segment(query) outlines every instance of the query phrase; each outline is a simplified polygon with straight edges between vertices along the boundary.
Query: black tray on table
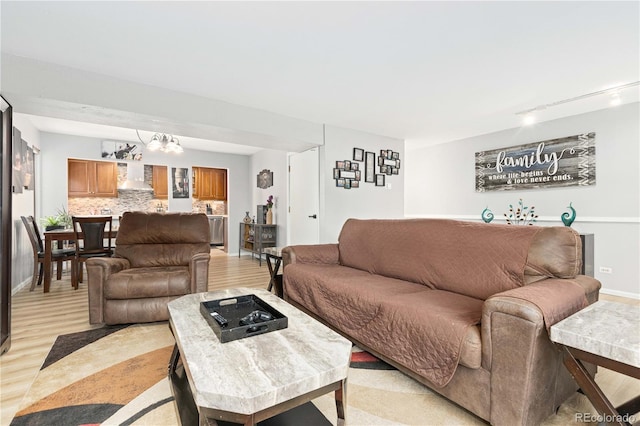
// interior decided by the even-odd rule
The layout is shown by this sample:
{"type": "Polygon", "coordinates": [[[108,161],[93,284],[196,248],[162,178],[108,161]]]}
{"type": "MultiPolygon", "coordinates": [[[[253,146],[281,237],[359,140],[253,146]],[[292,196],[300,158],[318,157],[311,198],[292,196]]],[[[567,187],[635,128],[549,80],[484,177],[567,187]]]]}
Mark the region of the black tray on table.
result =
{"type": "Polygon", "coordinates": [[[200,307],[200,312],[209,324],[220,341],[224,343],[273,331],[287,328],[288,324],[288,318],[255,295],[244,295],[231,298],[201,302],[200,307]],[[261,322],[257,322],[253,324],[241,325],[240,320],[256,310],[264,311],[272,315],[274,319],[261,322]],[[223,327],[210,315],[215,311],[227,320],[228,325],[223,327]]]}

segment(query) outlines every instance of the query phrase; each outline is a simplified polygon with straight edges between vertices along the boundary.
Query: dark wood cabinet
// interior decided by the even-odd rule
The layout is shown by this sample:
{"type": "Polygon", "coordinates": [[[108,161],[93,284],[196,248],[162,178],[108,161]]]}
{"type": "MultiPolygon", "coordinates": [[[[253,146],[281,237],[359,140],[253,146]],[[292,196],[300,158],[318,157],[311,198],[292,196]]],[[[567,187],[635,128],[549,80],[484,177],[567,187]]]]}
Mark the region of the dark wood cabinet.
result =
{"type": "Polygon", "coordinates": [[[158,199],[168,199],[168,172],[166,166],[158,166],[154,165],[152,173],[152,185],[154,193],[154,197],[158,199]]]}
{"type": "Polygon", "coordinates": [[[249,251],[252,253],[252,257],[257,253],[261,266],[262,255],[264,248],[271,247],[276,247],[277,239],[277,226],[274,224],[265,224],[247,223],[241,222],[240,224],[238,257],[240,257],[241,253],[241,250],[249,251]]]}
{"type": "Polygon", "coordinates": [[[115,162],[94,161],[90,160],[68,159],[68,197],[117,197],[117,166],[115,162]]]}
{"type": "Polygon", "coordinates": [[[227,201],[227,173],[226,169],[207,168],[199,167],[193,167],[193,197],[202,200],[214,200],[227,201]]]}

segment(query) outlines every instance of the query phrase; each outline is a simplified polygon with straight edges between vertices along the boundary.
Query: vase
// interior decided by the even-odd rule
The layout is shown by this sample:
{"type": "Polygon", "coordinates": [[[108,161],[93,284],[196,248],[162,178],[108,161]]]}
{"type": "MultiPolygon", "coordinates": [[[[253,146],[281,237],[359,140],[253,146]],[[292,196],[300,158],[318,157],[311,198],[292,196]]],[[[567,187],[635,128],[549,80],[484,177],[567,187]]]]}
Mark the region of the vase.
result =
{"type": "Polygon", "coordinates": [[[243,222],[247,224],[252,222],[252,220],[250,216],[248,211],[247,210],[245,217],[243,218],[243,222]]]}
{"type": "Polygon", "coordinates": [[[273,213],[271,208],[270,207],[267,211],[266,216],[266,224],[270,224],[269,225],[273,224],[273,213]]]}

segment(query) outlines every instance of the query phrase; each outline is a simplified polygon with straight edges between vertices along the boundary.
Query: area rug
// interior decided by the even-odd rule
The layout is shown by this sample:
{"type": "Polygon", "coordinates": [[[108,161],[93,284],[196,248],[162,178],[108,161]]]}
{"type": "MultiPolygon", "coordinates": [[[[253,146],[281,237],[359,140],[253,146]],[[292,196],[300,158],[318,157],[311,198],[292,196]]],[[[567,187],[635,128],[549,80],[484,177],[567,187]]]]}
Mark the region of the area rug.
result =
{"type": "MultiPolygon", "coordinates": [[[[167,376],[167,368],[174,341],[166,322],[156,324],[107,327],[58,337],[42,367],[22,402],[21,407],[12,422],[11,426],[44,425],[178,425],[176,411],[167,376]]],[[[485,425],[483,421],[367,353],[354,348],[347,388],[347,425],[485,425]]],[[[336,408],[332,395],[326,395],[313,401],[312,410],[321,414],[322,422],[315,424],[336,424],[336,408]]],[[[575,406],[568,402],[561,407],[559,414],[551,417],[545,424],[561,425],[574,423],[575,406]]]]}

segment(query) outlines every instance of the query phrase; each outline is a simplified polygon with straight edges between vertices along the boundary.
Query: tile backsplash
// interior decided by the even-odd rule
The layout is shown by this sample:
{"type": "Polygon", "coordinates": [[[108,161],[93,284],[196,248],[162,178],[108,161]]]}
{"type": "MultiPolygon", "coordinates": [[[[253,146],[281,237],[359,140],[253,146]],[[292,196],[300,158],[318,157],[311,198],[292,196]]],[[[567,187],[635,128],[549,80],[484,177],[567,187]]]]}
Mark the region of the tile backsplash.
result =
{"type": "MultiPolygon", "coordinates": [[[[118,190],[118,198],[112,198],[93,197],[79,198],[68,198],[68,210],[71,215],[92,215],[94,214],[101,215],[103,210],[110,210],[110,213],[103,213],[109,215],[118,216],[127,211],[142,211],[155,212],[160,203],[166,212],[168,208],[168,200],[155,199],[152,191],[118,190]]],[[[209,201],[192,199],[192,211],[206,213],[206,204],[210,204],[214,215],[227,215],[226,201],[209,201]]]]}

